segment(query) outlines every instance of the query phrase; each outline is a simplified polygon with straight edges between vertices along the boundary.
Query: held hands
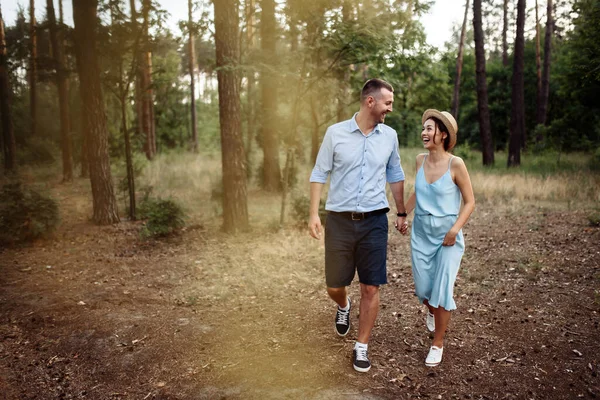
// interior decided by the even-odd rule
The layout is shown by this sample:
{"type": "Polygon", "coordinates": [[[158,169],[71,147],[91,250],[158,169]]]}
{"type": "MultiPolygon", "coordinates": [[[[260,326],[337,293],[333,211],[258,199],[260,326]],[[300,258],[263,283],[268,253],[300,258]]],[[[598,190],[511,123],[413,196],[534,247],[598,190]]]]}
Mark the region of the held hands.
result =
{"type": "Polygon", "coordinates": [[[321,221],[318,215],[312,216],[312,214],[309,218],[308,226],[310,235],[314,238],[317,239],[321,239],[322,233],[322,228],[321,221]]]}
{"type": "Polygon", "coordinates": [[[406,217],[398,217],[395,223],[395,228],[403,235],[407,235],[408,233],[408,222],[406,221],[406,217]]]}

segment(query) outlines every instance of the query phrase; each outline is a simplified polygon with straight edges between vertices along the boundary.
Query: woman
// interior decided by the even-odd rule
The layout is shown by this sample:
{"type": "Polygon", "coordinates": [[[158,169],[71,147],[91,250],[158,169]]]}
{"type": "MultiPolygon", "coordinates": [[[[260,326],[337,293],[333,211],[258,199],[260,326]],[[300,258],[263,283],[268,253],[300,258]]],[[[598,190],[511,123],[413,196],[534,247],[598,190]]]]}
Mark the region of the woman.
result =
{"type": "MultiPolygon", "coordinates": [[[[422,115],[423,130],[421,134],[424,146],[428,153],[418,155],[416,159],[416,170],[415,191],[410,197],[406,206],[407,212],[415,211],[411,234],[412,268],[416,294],[419,299],[428,309],[426,324],[430,331],[435,332],[430,350],[425,362],[426,366],[437,366],[442,360],[444,336],[449,322],[451,313],[456,307],[453,297],[453,288],[465,248],[462,228],[474,210],[475,202],[469,174],[463,160],[449,153],[456,144],[458,126],[451,113],[430,109],[422,115]],[[465,204],[460,211],[461,196],[465,204]]],[[[396,228],[403,234],[409,233],[407,222],[396,228]]]]}

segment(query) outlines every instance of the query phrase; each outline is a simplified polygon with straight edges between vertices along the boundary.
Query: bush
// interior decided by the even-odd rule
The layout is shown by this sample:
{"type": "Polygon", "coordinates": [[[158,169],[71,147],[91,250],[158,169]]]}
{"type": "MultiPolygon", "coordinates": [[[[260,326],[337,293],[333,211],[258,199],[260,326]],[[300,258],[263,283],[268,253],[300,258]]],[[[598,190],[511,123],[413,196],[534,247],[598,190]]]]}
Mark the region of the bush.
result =
{"type": "Polygon", "coordinates": [[[588,220],[591,226],[593,226],[600,227],[600,209],[594,211],[588,215],[588,220]]]}
{"type": "Polygon", "coordinates": [[[455,146],[452,152],[455,156],[459,157],[465,161],[472,161],[476,159],[476,157],[473,151],[472,150],[471,145],[467,142],[464,143],[456,146],[455,146]]]}
{"type": "MultiPolygon", "coordinates": [[[[293,218],[300,224],[306,225],[309,217],[310,198],[307,196],[300,196],[294,198],[292,202],[292,208],[293,218]]],[[[325,202],[321,200],[319,208],[319,216],[321,220],[322,224],[324,224],[327,213],[325,209],[325,202]]]]}
{"type": "Polygon", "coordinates": [[[592,155],[589,161],[588,165],[591,171],[600,171],[600,147],[596,149],[596,150],[592,155]]]}
{"type": "Polygon", "coordinates": [[[165,199],[145,198],[138,209],[140,218],[147,221],[141,232],[141,236],[145,238],[152,237],[161,237],[169,235],[186,225],[185,224],[185,214],[181,206],[171,199],[163,200],[165,199]]]}
{"type": "Polygon", "coordinates": [[[56,159],[55,155],[60,153],[58,147],[50,139],[33,139],[28,141],[24,146],[17,148],[17,160],[20,165],[46,165],[54,163],[56,159]]]}
{"type": "Polygon", "coordinates": [[[41,237],[50,232],[58,225],[59,219],[58,207],[55,201],[32,190],[28,189],[22,188],[20,183],[13,183],[4,185],[0,191],[0,243],[26,242],[41,237]]]}

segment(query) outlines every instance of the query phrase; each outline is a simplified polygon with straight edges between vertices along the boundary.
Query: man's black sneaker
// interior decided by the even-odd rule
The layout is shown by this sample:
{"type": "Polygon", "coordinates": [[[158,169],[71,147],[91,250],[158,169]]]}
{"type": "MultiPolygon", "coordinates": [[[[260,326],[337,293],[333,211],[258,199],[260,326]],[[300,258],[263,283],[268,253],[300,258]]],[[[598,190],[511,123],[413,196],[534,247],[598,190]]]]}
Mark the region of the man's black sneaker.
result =
{"type": "Polygon", "coordinates": [[[336,314],[335,327],[336,333],[340,336],[346,336],[350,329],[350,320],[351,302],[349,297],[348,300],[348,309],[346,312],[338,307],[336,314]]]}
{"type": "Polygon", "coordinates": [[[355,348],[353,352],[353,366],[356,371],[361,372],[367,372],[371,369],[371,364],[368,358],[368,350],[363,348],[355,348]]]}

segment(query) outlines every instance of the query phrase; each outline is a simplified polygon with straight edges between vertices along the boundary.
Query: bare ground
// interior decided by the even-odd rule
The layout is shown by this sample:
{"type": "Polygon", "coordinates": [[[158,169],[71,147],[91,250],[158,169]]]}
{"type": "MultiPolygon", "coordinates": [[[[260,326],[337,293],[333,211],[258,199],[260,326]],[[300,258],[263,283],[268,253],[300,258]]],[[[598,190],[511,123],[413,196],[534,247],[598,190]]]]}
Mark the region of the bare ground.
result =
{"type": "MultiPolygon", "coordinates": [[[[334,399],[450,398],[465,399],[554,399],[597,398],[600,394],[600,230],[589,226],[584,212],[537,206],[503,207],[480,203],[466,229],[467,249],[455,291],[458,306],[448,331],[443,363],[435,369],[423,365],[431,341],[424,322],[425,314],[413,294],[408,238],[391,232],[388,264],[389,284],[382,288],[381,310],[369,349],[374,368],[367,374],[355,373],[349,359],[356,333],[357,311],[353,311],[353,327],[347,339],[338,338],[333,331],[334,307],[323,290],[323,244],[309,238],[305,230],[291,228],[281,231],[265,228],[234,237],[221,234],[213,226],[193,225],[177,236],[160,241],[143,241],[138,237],[139,223],[125,222],[114,226],[98,227],[88,223],[87,191],[76,186],[56,194],[61,205],[62,225],[53,237],[28,246],[0,249],[0,398],[13,399],[334,399]]],[[[358,300],[357,283],[351,287],[351,295],[358,300]]]]}

